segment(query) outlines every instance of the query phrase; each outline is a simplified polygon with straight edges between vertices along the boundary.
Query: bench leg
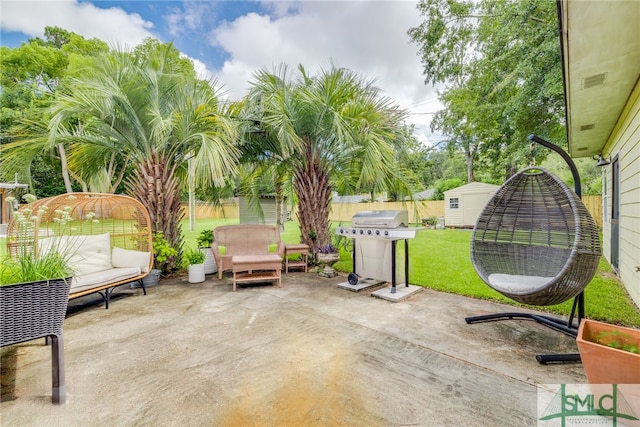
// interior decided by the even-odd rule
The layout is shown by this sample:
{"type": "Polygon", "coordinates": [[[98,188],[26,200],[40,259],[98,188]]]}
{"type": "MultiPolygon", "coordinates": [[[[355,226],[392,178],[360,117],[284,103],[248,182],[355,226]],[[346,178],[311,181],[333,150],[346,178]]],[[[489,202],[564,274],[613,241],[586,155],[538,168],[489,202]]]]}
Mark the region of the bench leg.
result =
{"type": "Polygon", "coordinates": [[[57,404],[65,403],[66,399],[66,387],[65,376],[64,359],[63,334],[51,336],[52,366],[52,403],[57,404]]]}

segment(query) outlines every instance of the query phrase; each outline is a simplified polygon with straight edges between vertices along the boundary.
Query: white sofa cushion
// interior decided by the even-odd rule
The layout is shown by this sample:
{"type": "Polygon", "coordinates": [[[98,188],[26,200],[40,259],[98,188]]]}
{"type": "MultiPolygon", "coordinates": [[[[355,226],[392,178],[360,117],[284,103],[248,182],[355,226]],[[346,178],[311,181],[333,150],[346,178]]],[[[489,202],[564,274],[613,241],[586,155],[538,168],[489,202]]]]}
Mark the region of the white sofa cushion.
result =
{"type": "Polygon", "coordinates": [[[488,280],[492,287],[497,290],[502,290],[509,293],[516,294],[527,294],[541,289],[554,279],[554,277],[528,276],[520,275],[513,275],[507,274],[495,273],[489,275],[488,280]]]}
{"type": "Polygon", "coordinates": [[[52,250],[58,251],[65,256],[75,275],[79,276],[102,271],[112,268],[111,259],[111,254],[110,233],[94,235],[63,236],[40,239],[39,243],[40,247],[40,252],[45,254],[52,250]]]}
{"type": "Polygon", "coordinates": [[[131,250],[129,250],[114,246],[112,250],[111,263],[112,266],[117,268],[130,267],[139,267],[143,273],[149,272],[150,252],[131,250]]]}
{"type": "Polygon", "coordinates": [[[70,292],[73,293],[89,289],[98,287],[104,284],[114,283],[134,277],[141,273],[140,267],[128,267],[126,268],[115,268],[73,277],[71,285],[70,292]]]}

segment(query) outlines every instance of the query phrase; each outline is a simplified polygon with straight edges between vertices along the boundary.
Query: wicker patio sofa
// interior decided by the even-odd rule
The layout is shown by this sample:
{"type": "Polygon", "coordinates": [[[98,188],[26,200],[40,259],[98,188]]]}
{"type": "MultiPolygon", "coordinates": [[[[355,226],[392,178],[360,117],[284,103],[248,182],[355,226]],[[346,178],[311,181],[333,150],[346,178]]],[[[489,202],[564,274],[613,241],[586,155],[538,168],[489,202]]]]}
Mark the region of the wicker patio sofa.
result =
{"type": "Polygon", "coordinates": [[[285,247],[285,243],[281,241],[279,231],[276,226],[255,224],[234,225],[220,226],[214,229],[214,240],[212,244],[212,249],[218,270],[218,278],[221,279],[224,271],[232,270],[234,275],[233,289],[236,289],[236,282],[245,281],[275,280],[280,284],[281,265],[285,247]],[[261,266],[270,271],[260,274],[253,274],[254,268],[262,270],[261,266]],[[240,274],[245,271],[248,274],[240,274]]]}
{"type": "Polygon", "coordinates": [[[24,235],[13,221],[9,223],[7,243],[7,248],[12,255],[17,256],[24,244],[37,239],[38,251],[44,251],[56,249],[65,251],[74,273],[68,298],[72,299],[93,293],[99,293],[105,301],[105,308],[108,308],[111,292],[118,286],[138,281],[146,296],[146,289],[141,279],[148,275],[153,265],[151,223],[147,210],[139,201],[124,195],[82,192],[65,194],[37,200],[31,203],[29,208],[40,215],[38,230],[34,231],[37,237],[24,235]],[[62,211],[67,218],[62,223],[58,217],[62,211]]]}

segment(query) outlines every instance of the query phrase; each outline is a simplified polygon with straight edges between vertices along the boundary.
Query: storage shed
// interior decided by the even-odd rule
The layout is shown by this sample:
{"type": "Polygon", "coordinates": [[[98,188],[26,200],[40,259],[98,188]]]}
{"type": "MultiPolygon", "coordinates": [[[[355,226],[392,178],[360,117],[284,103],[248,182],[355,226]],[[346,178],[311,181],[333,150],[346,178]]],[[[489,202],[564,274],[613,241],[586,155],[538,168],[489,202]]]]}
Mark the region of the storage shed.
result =
{"type": "Polygon", "coordinates": [[[257,211],[256,207],[251,205],[250,197],[246,196],[241,196],[238,198],[239,206],[239,219],[241,224],[277,224],[276,209],[276,196],[264,195],[259,198],[260,208],[262,211],[262,215],[257,211]]]}
{"type": "Polygon", "coordinates": [[[490,198],[501,186],[477,182],[473,182],[444,192],[445,200],[445,227],[473,228],[480,213],[490,198]]]}

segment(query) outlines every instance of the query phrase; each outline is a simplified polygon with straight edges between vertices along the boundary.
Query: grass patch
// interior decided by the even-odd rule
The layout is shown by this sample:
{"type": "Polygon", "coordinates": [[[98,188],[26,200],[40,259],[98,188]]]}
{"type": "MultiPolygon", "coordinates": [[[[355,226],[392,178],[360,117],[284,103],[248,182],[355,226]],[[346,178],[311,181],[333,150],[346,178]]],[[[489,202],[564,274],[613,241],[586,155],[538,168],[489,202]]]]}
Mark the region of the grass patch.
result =
{"type": "MultiPolygon", "coordinates": [[[[562,315],[570,315],[573,299],[561,304],[543,307],[522,305],[502,295],[485,284],[476,273],[471,262],[470,249],[471,230],[426,230],[418,233],[416,238],[409,241],[410,261],[410,283],[436,290],[518,306],[532,308],[562,315]]],[[[640,312],[624,287],[613,273],[607,261],[602,256],[597,274],[585,289],[586,316],[592,319],[634,327],[640,327],[640,312]]],[[[344,253],[340,262],[335,265],[336,269],[343,271],[351,271],[352,263],[348,254],[344,253]]]]}
{"type": "MultiPolygon", "coordinates": [[[[519,306],[533,308],[563,315],[570,315],[573,299],[561,304],[543,307],[519,304],[495,291],[485,284],[475,272],[470,257],[470,241],[472,232],[468,230],[426,230],[418,233],[416,238],[410,241],[410,283],[442,291],[519,306]]],[[[585,289],[586,317],[598,320],[640,328],[640,312],[618,279],[612,272],[608,262],[602,256],[597,274],[585,289]]]]}

